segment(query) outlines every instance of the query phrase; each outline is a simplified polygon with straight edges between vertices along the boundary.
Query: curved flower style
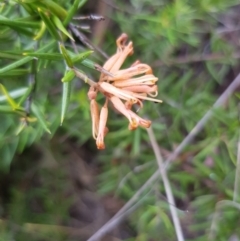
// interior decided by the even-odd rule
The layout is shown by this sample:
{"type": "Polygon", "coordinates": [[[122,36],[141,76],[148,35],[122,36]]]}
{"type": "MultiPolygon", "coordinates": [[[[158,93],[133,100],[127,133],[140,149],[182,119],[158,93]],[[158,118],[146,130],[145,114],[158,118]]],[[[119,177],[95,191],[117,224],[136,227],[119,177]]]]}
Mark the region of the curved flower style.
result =
{"type": "Polygon", "coordinates": [[[140,126],[145,128],[149,128],[152,122],[139,117],[132,109],[133,105],[137,103],[142,109],[144,100],[162,103],[162,101],[154,98],[158,93],[158,88],[156,84],[158,78],[153,75],[151,67],[149,65],[141,63],[137,61],[128,68],[119,70],[127,57],[133,54],[133,46],[132,42],[127,43],[128,36],[124,33],[116,40],[117,49],[116,53],[105,62],[103,68],[113,75],[110,76],[105,73],[101,73],[98,83],[94,87],[90,87],[88,94],[90,101],[90,106],[92,121],[92,131],[94,139],[96,139],[96,144],[98,149],[105,149],[104,138],[108,131],[106,126],[108,114],[108,104],[109,100],[113,104],[114,108],[126,117],[129,121],[129,130],[134,130],[140,126]],[[106,101],[99,114],[99,108],[95,99],[99,91],[106,97],[106,101]]]}

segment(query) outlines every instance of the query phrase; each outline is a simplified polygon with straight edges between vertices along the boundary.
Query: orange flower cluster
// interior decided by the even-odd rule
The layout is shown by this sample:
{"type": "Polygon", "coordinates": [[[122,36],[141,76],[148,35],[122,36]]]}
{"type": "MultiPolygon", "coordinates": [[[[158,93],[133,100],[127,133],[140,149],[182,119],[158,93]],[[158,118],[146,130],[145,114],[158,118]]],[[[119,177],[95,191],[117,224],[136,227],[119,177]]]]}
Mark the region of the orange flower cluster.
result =
{"type": "Polygon", "coordinates": [[[96,144],[98,149],[105,149],[104,138],[108,131],[106,126],[108,114],[108,104],[109,100],[113,104],[114,108],[126,117],[129,121],[129,130],[133,130],[140,126],[147,128],[151,126],[151,121],[142,118],[132,111],[132,106],[136,104],[143,108],[143,100],[147,100],[157,102],[162,102],[162,101],[150,97],[156,97],[158,93],[156,83],[159,79],[153,75],[151,67],[149,65],[141,63],[137,61],[128,68],[120,70],[121,67],[127,57],[133,54],[133,46],[132,42],[127,43],[128,36],[126,34],[122,34],[116,41],[117,46],[117,50],[115,54],[107,60],[103,67],[106,70],[111,73],[111,77],[105,73],[102,73],[98,82],[95,86],[91,86],[88,95],[90,102],[90,106],[92,121],[92,133],[95,140],[96,138],[96,144]],[[99,114],[99,107],[95,99],[99,91],[107,98],[99,114]]]}

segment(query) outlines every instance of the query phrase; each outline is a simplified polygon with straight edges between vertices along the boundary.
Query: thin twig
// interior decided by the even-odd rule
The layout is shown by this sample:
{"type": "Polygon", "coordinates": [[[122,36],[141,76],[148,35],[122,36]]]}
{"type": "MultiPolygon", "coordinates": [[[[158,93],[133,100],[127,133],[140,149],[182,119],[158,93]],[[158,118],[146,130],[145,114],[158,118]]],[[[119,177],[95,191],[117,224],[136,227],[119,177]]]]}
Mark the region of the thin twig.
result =
{"type": "Polygon", "coordinates": [[[148,194],[152,191],[152,187],[141,199],[137,199],[135,203],[125,210],[121,212],[122,209],[111,219],[99,230],[86,241],[97,241],[99,240],[111,230],[115,228],[115,227],[125,219],[133,212],[139,207],[140,207],[143,202],[145,198],[146,197],[150,195],[148,194]],[[105,225],[107,225],[107,229],[104,228],[105,225]]]}
{"type": "Polygon", "coordinates": [[[216,34],[223,34],[231,32],[239,31],[240,29],[240,27],[232,26],[233,27],[228,28],[230,27],[226,27],[220,28],[216,30],[216,34]]]}
{"type": "Polygon", "coordinates": [[[131,176],[144,170],[147,168],[149,168],[150,165],[152,165],[152,161],[150,161],[146,163],[138,166],[135,166],[132,171],[129,172],[123,177],[118,185],[118,187],[116,191],[117,193],[117,190],[122,188],[129,179],[131,176]]]}
{"type": "Polygon", "coordinates": [[[229,59],[239,59],[240,57],[240,53],[236,52],[238,53],[233,53],[229,55],[227,54],[215,53],[207,55],[191,55],[182,57],[178,57],[178,58],[166,60],[167,61],[163,62],[159,60],[155,61],[151,66],[153,67],[168,66],[183,64],[187,64],[199,62],[212,61],[217,61],[229,59]]]}
{"type": "Polygon", "coordinates": [[[77,20],[89,20],[102,21],[106,19],[103,17],[103,16],[95,14],[91,14],[87,16],[77,16],[72,19],[77,20]]]}
{"type": "Polygon", "coordinates": [[[73,69],[77,77],[83,80],[83,81],[91,86],[97,86],[97,83],[89,78],[88,76],[83,73],[75,67],[73,69]]]}
{"type": "MultiPolygon", "coordinates": [[[[95,69],[100,72],[112,77],[114,77],[114,75],[102,67],[100,65],[95,63],[94,66],[95,69]]],[[[71,40],[71,43],[76,54],[78,53],[77,45],[71,40]]],[[[70,30],[72,33],[71,29],[70,30]]]]}
{"type": "MultiPolygon", "coordinates": [[[[170,162],[177,158],[177,157],[183,150],[194,138],[203,128],[207,122],[212,116],[213,112],[214,109],[220,106],[226,102],[227,100],[233,93],[240,84],[240,73],[233,81],[229,86],[217,100],[213,106],[203,117],[196,125],[183,141],[181,143],[170,156],[166,159],[164,167],[168,169],[170,162]]],[[[92,241],[99,240],[105,233],[110,231],[113,228],[112,223],[119,215],[121,215],[127,211],[140,197],[143,192],[151,186],[153,185],[153,183],[157,181],[159,177],[159,171],[157,170],[143,185],[133,196],[119,211],[116,215],[115,215],[92,236],[88,241],[92,241]]]]}
{"type": "Polygon", "coordinates": [[[108,55],[99,48],[91,43],[89,39],[81,32],[72,24],[69,24],[69,28],[71,29],[71,33],[72,31],[78,39],[79,37],[79,40],[89,48],[93,50],[95,50],[99,53],[106,59],[110,58],[109,57],[108,55]]]}
{"type": "MultiPolygon", "coordinates": [[[[238,143],[237,147],[238,145],[237,157],[236,170],[235,179],[234,190],[233,201],[238,202],[240,201],[240,129],[239,131],[238,143]]],[[[239,119],[240,121],[240,116],[239,119]]]]}
{"type": "Polygon", "coordinates": [[[121,220],[118,218],[120,217],[126,213],[130,214],[131,213],[130,211],[132,206],[136,204],[134,203],[140,200],[140,196],[147,188],[151,187],[152,183],[157,180],[158,176],[159,178],[159,173],[158,171],[153,174],[145,183],[135,194],[111,219],[104,225],[93,235],[86,241],[96,241],[98,240],[111,230],[116,227],[116,226],[121,220]],[[119,220],[119,222],[116,222],[116,220],[119,220]]]}
{"type": "Polygon", "coordinates": [[[150,141],[156,157],[159,169],[159,172],[163,181],[165,190],[167,197],[169,204],[170,202],[169,208],[170,206],[170,211],[172,216],[173,222],[175,229],[178,241],[184,241],[184,238],[180,222],[178,216],[176,208],[176,206],[171,187],[170,183],[168,178],[166,169],[165,169],[163,164],[164,164],[162,156],[154,134],[152,128],[147,129],[147,130],[150,141]]]}
{"type": "MultiPolygon", "coordinates": [[[[77,46],[75,42],[76,41],[74,41],[71,39],[70,39],[72,47],[73,47],[75,53],[77,54],[78,52],[77,46]]],[[[73,33],[69,27],[68,29],[70,33],[71,31],[71,35],[73,33]]]]}

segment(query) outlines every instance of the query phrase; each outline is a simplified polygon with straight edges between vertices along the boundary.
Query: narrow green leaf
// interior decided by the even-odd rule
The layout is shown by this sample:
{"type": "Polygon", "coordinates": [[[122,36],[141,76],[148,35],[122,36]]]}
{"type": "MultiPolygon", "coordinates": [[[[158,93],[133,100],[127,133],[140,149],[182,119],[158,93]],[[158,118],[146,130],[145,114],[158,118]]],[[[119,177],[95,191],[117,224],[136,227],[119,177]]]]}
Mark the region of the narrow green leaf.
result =
{"type": "Polygon", "coordinates": [[[36,57],[36,58],[48,60],[55,61],[63,60],[64,58],[62,54],[56,53],[41,53],[33,52],[35,53],[31,52],[26,52],[22,54],[25,56],[29,56],[36,57]]]}
{"type": "Polygon", "coordinates": [[[78,8],[80,8],[89,0],[81,0],[81,1],[78,6],[78,8]]]}
{"type": "Polygon", "coordinates": [[[12,99],[5,87],[1,84],[0,85],[0,89],[2,93],[3,93],[7,100],[7,101],[9,104],[13,109],[14,110],[18,108],[18,104],[15,102],[13,98],[12,99]]]}
{"type": "Polygon", "coordinates": [[[74,16],[78,9],[79,8],[84,4],[86,4],[84,3],[88,0],[75,0],[71,7],[68,11],[68,13],[64,21],[64,26],[67,26],[70,22],[71,21],[73,16],[74,16]]]}
{"type": "Polygon", "coordinates": [[[43,9],[39,8],[38,7],[38,11],[41,18],[44,22],[47,28],[50,33],[55,39],[60,40],[60,37],[58,31],[57,31],[55,26],[51,20],[49,14],[50,13],[47,13],[43,12],[43,9]]]}
{"type": "MultiPolygon", "coordinates": [[[[11,64],[7,65],[7,66],[0,69],[0,73],[4,73],[11,70],[16,68],[32,60],[34,58],[29,56],[27,57],[25,57],[11,64]]],[[[55,42],[55,41],[56,40],[52,41],[51,42],[40,49],[36,51],[36,53],[40,53],[44,51],[46,51],[54,46],[55,42]]]]}
{"type": "Polygon", "coordinates": [[[64,119],[67,112],[67,110],[69,103],[71,91],[71,82],[64,82],[63,85],[62,103],[61,110],[61,126],[62,124],[64,119]]]}
{"type": "Polygon", "coordinates": [[[46,26],[44,22],[45,21],[41,21],[41,26],[39,30],[34,38],[34,40],[38,40],[41,39],[41,38],[45,32],[46,28],[46,26]]]}
{"type": "Polygon", "coordinates": [[[39,28],[40,26],[39,22],[29,21],[12,20],[4,17],[0,15],[0,23],[1,25],[5,25],[11,27],[19,27],[19,26],[23,28],[23,27],[30,28],[39,28]]]}
{"type": "Polygon", "coordinates": [[[62,7],[58,4],[53,1],[49,0],[44,0],[43,4],[47,7],[47,10],[48,8],[51,12],[52,13],[57,16],[58,16],[58,18],[62,19],[62,20],[66,18],[67,14],[67,11],[62,7]]]}
{"type": "Polygon", "coordinates": [[[31,15],[35,14],[34,10],[33,10],[32,6],[25,3],[19,2],[19,5],[20,3],[22,7],[31,15]]]}
{"type": "Polygon", "coordinates": [[[96,67],[96,65],[97,64],[92,61],[88,59],[84,59],[81,63],[83,65],[91,69],[96,69],[95,65],[96,67]]]}
{"type": "Polygon", "coordinates": [[[5,51],[0,51],[0,58],[13,59],[17,59],[21,58],[21,55],[18,54],[5,51]]]}
{"type": "MultiPolygon", "coordinates": [[[[34,32],[28,28],[24,27],[22,27],[19,23],[18,25],[14,25],[10,26],[5,25],[7,28],[7,30],[11,30],[11,29],[15,31],[19,34],[22,34],[32,38],[32,37],[34,34],[34,32]]],[[[1,34],[1,38],[4,38],[4,35],[1,34]]],[[[13,34],[9,35],[10,38],[10,35],[12,39],[12,35],[13,34]]],[[[5,34],[5,38],[6,36],[8,34],[5,34]]]]}
{"type": "Polygon", "coordinates": [[[6,5],[7,4],[3,3],[0,5],[0,13],[1,13],[6,5]]]}
{"type": "Polygon", "coordinates": [[[27,57],[23,58],[11,64],[7,65],[7,66],[0,69],[0,74],[1,74],[16,68],[32,60],[34,58],[32,57],[27,57]]]}
{"type": "MultiPolygon", "coordinates": [[[[158,210],[159,215],[155,218],[157,218],[161,217],[162,220],[165,225],[165,227],[169,230],[171,229],[172,225],[172,224],[168,215],[160,208],[158,210]]],[[[156,228],[156,225],[155,226],[156,228]]]]}
{"type": "Polygon", "coordinates": [[[71,70],[66,71],[65,75],[64,76],[61,81],[64,82],[68,82],[72,81],[75,76],[75,71],[71,69],[71,70]]]}
{"type": "Polygon", "coordinates": [[[81,53],[76,56],[73,57],[72,60],[73,63],[80,62],[84,61],[87,57],[93,53],[95,51],[86,51],[82,53],[81,53]]]}
{"type": "Polygon", "coordinates": [[[73,63],[68,53],[67,52],[67,51],[64,46],[65,45],[60,44],[60,48],[63,56],[65,60],[68,67],[73,68],[73,63]]]}
{"type": "Polygon", "coordinates": [[[36,9],[40,8],[48,11],[49,14],[55,15],[62,20],[64,20],[65,19],[67,15],[67,11],[62,7],[58,4],[50,0],[45,0],[43,1],[37,1],[33,3],[29,4],[30,5],[34,7],[36,9]]]}
{"type": "Polygon", "coordinates": [[[5,27],[3,27],[0,32],[0,40],[4,41],[2,40],[8,40],[12,39],[12,33],[11,29],[10,29],[7,27],[3,28],[5,27]]]}
{"type": "MultiPolygon", "coordinates": [[[[35,53],[45,53],[49,51],[51,52],[54,51],[55,48],[57,48],[57,42],[54,40],[53,39],[51,44],[53,45],[51,45],[46,49],[42,50],[42,48],[36,51],[38,52],[35,53]]],[[[38,60],[37,68],[37,72],[38,71],[43,68],[46,68],[48,63],[49,63],[50,60],[38,60]]]]}
{"type": "Polygon", "coordinates": [[[12,107],[3,105],[0,105],[0,113],[9,113],[14,114],[14,109],[13,111],[12,107]]]}
{"type": "Polygon", "coordinates": [[[54,15],[53,14],[52,19],[54,23],[58,29],[72,40],[75,42],[74,38],[69,34],[67,30],[63,25],[59,18],[54,15]]]}
{"type": "Polygon", "coordinates": [[[22,104],[27,98],[33,89],[33,85],[30,85],[29,88],[24,88],[26,89],[24,93],[18,103],[19,106],[23,105],[22,104]]]}
{"type": "Polygon", "coordinates": [[[44,115],[40,109],[38,105],[35,105],[37,104],[33,102],[31,105],[31,109],[33,113],[34,113],[42,127],[42,128],[50,134],[51,134],[50,130],[48,128],[47,124],[45,120],[44,115]]]}
{"type": "MultiPolygon", "coordinates": [[[[19,88],[21,89],[14,90],[10,92],[9,91],[9,95],[12,96],[10,97],[14,99],[19,97],[25,94],[27,90],[27,88],[19,88]]],[[[6,96],[0,96],[0,102],[3,102],[7,100],[6,96]]],[[[18,106],[20,106],[19,103],[18,106]]]]}
{"type": "MultiPolygon", "coordinates": [[[[54,61],[59,61],[64,59],[63,54],[57,53],[47,53],[29,52],[25,52],[21,54],[25,56],[30,56],[35,57],[40,59],[44,59],[54,61]]],[[[75,63],[84,61],[89,55],[93,53],[93,51],[86,51],[84,52],[79,54],[74,56],[75,57],[70,57],[67,52],[67,55],[71,60],[72,63],[75,63]]],[[[91,60],[87,60],[87,67],[90,66],[91,66],[91,68],[95,69],[94,67],[95,63],[90,61],[91,60]]],[[[0,58],[1,56],[1,51],[0,53],[0,58]]],[[[10,55],[11,57],[11,54],[10,55]]]]}
{"type": "Polygon", "coordinates": [[[17,76],[25,75],[29,74],[29,69],[22,69],[18,68],[20,69],[15,69],[7,72],[5,73],[0,73],[0,76],[8,77],[17,76]]]}
{"type": "Polygon", "coordinates": [[[18,18],[14,18],[15,21],[20,21],[35,22],[35,24],[37,20],[38,26],[40,26],[40,22],[38,20],[38,15],[35,13],[33,14],[30,16],[22,17],[18,18]]]}
{"type": "Polygon", "coordinates": [[[20,117],[26,116],[26,114],[24,110],[23,109],[13,110],[11,106],[0,105],[0,113],[9,114],[16,114],[22,116],[20,117]]]}
{"type": "Polygon", "coordinates": [[[15,132],[15,135],[19,135],[26,127],[26,125],[23,121],[21,122],[20,123],[15,132]]]}
{"type": "Polygon", "coordinates": [[[216,68],[215,70],[214,63],[208,62],[206,62],[206,66],[211,76],[218,82],[219,82],[218,77],[219,79],[218,71],[216,68]]]}

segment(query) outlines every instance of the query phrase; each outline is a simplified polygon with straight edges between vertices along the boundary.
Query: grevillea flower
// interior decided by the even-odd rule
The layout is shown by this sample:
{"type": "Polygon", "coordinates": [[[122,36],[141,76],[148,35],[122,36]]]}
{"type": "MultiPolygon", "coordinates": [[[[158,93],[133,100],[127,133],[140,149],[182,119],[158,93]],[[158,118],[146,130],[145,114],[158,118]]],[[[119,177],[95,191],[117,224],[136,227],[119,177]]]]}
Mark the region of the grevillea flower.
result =
{"type": "Polygon", "coordinates": [[[140,126],[144,128],[149,128],[151,124],[151,121],[143,119],[132,110],[133,105],[138,105],[141,109],[143,106],[143,101],[145,100],[162,103],[162,101],[154,98],[158,93],[158,88],[156,84],[158,77],[154,76],[151,68],[149,65],[141,63],[137,61],[128,68],[124,69],[120,69],[126,58],[133,54],[133,46],[132,42],[127,43],[127,34],[123,34],[116,40],[117,49],[116,53],[106,61],[106,62],[102,67],[110,73],[111,73],[111,76],[106,74],[106,72],[101,73],[98,83],[90,88],[88,94],[90,101],[90,106],[92,121],[92,130],[94,139],[96,139],[96,144],[98,149],[105,149],[104,138],[108,131],[107,127],[106,127],[108,115],[108,102],[110,101],[118,112],[125,116],[129,121],[129,130],[134,130],[140,126]],[[106,97],[106,101],[99,114],[99,108],[95,99],[99,91],[106,97]]]}

